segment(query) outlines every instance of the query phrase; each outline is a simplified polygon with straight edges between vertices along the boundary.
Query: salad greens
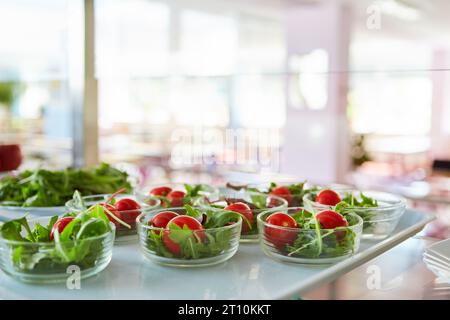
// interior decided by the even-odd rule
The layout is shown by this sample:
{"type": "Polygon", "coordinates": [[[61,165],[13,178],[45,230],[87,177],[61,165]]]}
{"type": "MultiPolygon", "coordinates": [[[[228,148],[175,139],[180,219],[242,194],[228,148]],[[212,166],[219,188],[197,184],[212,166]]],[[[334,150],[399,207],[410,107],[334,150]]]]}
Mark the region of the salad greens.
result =
{"type": "Polygon", "coordinates": [[[191,231],[185,224],[183,228],[175,224],[170,225],[169,229],[159,230],[152,229],[147,231],[148,237],[146,244],[148,249],[156,255],[168,258],[187,259],[195,259],[213,257],[222,254],[231,248],[233,244],[234,238],[238,241],[238,236],[240,233],[240,228],[219,228],[237,223],[242,218],[238,213],[230,211],[220,211],[208,209],[201,209],[193,208],[189,205],[185,205],[185,212],[184,214],[195,218],[204,217],[202,222],[203,230],[191,231]],[[176,254],[167,249],[163,239],[166,235],[175,243],[180,246],[180,254],[176,254]]]}
{"type": "Polygon", "coordinates": [[[128,174],[112,167],[109,164],[103,163],[96,167],[83,169],[76,169],[70,168],[59,171],[52,171],[43,169],[33,170],[27,170],[16,176],[9,176],[3,177],[0,181],[0,205],[7,206],[42,207],[63,206],[67,201],[71,199],[75,189],[84,195],[105,194],[113,193],[117,189],[124,187],[129,193],[132,188],[128,180],[128,174]]]}
{"type": "Polygon", "coordinates": [[[366,196],[360,191],[359,201],[352,192],[347,192],[340,203],[335,206],[334,210],[344,215],[348,214],[349,212],[353,212],[359,215],[363,219],[364,223],[363,230],[366,232],[374,226],[373,219],[377,213],[372,211],[365,208],[372,208],[379,207],[378,201],[376,199],[366,196]],[[360,208],[364,208],[366,209],[358,210],[360,208]]]}
{"type": "Polygon", "coordinates": [[[246,190],[267,193],[272,193],[274,189],[279,187],[284,186],[288,189],[292,197],[292,201],[290,201],[289,206],[294,207],[303,206],[303,196],[308,193],[316,192],[318,189],[318,187],[313,187],[309,188],[305,187],[306,181],[298,183],[284,185],[278,184],[274,182],[271,182],[269,187],[267,191],[265,192],[256,188],[248,188],[246,190]]]}
{"type": "Polygon", "coordinates": [[[10,250],[13,267],[20,272],[29,273],[49,274],[57,272],[65,272],[69,265],[76,264],[82,270],[94,267],[100,257],[104,254],[105,238],[100,236],[113,231],[103,207],[99,205],[95,205],[79,215],[66,214],[74,218],[64,228],[61,233],[54,227],[58,220],[58,216],[53,216],[46,226],[37,223],[31,228],[26,217],[6,222],[0,226],[0,238],[6,240],[21,241],[19,242],[6,242],[1,246],[8,246],[1,250],[10,250]],[[50,236],[53,231],[54,241],[50,236]]]}
{"type": "MultiPolygon", "coordinates": [[[[186,193],[183,198],[183,204],[186,205],[193,205],[195,201],[196,200],[200,197],[202,196],[202,192],[204,192],[208,191],[209,187],[207,185],[203,184],[184,184],[185,192],[186,193]]],[[[160,199],[163,207],[172,207],[170,199],[167,198],[167,196],[157,195],[153,195],[156,197],[160,199]]]]}
{"type": "MultiPolygon", "coordinates": [[[[332,230],[322,229],[319,223],[312,213],[301,209],[291,215],[300,227],[301,225],[301,232],[299,232],[297,238],[290,244],[286,244],[284,254],[291,257],[314,258],[328,258],[337,257],[353,253],[356,248],[356,234],[351,228],[347,227],[338,227],[332,230]]],[[[347,215],[346,218],[350,227],[358,223],[356,218],[351,215],[347,215]]]]}

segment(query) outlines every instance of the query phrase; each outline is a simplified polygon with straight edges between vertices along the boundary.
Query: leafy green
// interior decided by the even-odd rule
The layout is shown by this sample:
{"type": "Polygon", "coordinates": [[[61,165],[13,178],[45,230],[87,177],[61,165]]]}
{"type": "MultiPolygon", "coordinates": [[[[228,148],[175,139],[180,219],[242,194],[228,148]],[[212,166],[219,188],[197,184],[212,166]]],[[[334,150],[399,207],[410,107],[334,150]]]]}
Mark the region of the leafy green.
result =
{"type": "Polygon", "coordinates": [[[193,216],[206,215],[206,220],[203,225],[204,231],[192,231],[185,224],[183,227],[173,224],[170,225],[169,230],[148,230],[147,246],[150,251],[159,256],[168,258],[189,259],[197,259],[217,256],[229,249],[232,246],[233,238],[241,231],[234,228],[219,228],[237,222],[242,218],[239,214],[231,211],[203,210],[196,209],[189,206],[184,206],[188,215],[193,216]],[[177,244],[180,248],[180,255],[169,250],[164,243],[164,237],[169,237],[171,241],[177,244]]]}
{"type": "Polygon", "coordinates": [[[376,212],[366,209],[369,208],[374,208],[379,206],[378,202],[376,199],[366,196],[360,191],[360,200],[353,195],[353,193],[347,192],[343,198],[342,201],[335,206],[334,210],[344,215],[345,215],[351,212],[358,214],[362,218],[364,222],[363,229],[366,232],[375,225],[371,222],[376,215],[376,212]]]}
{"type": "MultiPolygon", "coordinates": [[[[304,195],[308,193],[315,192],[318,190],[318,187],[306,188],[305,183],[306,185],[306,181],[303,182],[285,185],[288,189],[290,192],[292,196],[292,200],[289,204],[289,206],[294,207],[304,206],[303,205],[303,199],[304,195]]],[[[268,192],[272,192],[277,187],[281,186],[274,182],[271,182],[270,185],[268,192]]]]}
{"type": "MultiPolygon", "coordinates": [[[[327,230],[321,229],[320,223],[316,219],[313,214],[302,209],[292,214],[292,216],[301,227],[297,237],[292,243],[287,243],[284,247],[280,249],[285,255],[294,257],[309,258],[328,258],[337,257],[352,253],[354,252],[356,241],[356,234],[351,228],[347,227],[340,227],[333,230],[327,230]]],[[[353,226],[358,221],[351,216],[348,216],[347,219],[349,226],[353,226]]]]}
{"type": "Polygon", "coordinates": [[[39,273],[47,273],[64,272],[70,264],[77,264],[82,270],[96,266],[96,262],[101,255],[104,247],[103,238],[98,237],[112,231],[108,219],[101,205],[96,205],[77,215],[65,215],[75,217],[72,221],[68,223],[60,234],[56,228],[54,232],[54,239],[50,240],[50,234],[54,225],[58,220],[57,216],[52,217],[46,226],[36,223],[32,231],[26,217],[9,221],[0,226],[0,236],[7,240],[11,240],[20,241],[20,243],[7,243],[11,253],[11,259],[15,268],[20,272],[39,273]],[[26,236],[21,233],[24,229],[26,236]]]}
{"type": "Polygon", "coordinates": [[[68,200],[72,199],[74,191],[78,190],[83,195],[107,194],[112,193],[119,188],[124,187],[130,192],[132,188],[128,180],[128,174],[112,167],[104,162],[96,167],[84,169],[76,169],[70,168],[59,171],[51,171],[42,169],[34,170],[27,170],[16,176],[9,176],[3,177],[0,181],[0,205],[31,207],[40,207],[63,206],[68,200]]]}

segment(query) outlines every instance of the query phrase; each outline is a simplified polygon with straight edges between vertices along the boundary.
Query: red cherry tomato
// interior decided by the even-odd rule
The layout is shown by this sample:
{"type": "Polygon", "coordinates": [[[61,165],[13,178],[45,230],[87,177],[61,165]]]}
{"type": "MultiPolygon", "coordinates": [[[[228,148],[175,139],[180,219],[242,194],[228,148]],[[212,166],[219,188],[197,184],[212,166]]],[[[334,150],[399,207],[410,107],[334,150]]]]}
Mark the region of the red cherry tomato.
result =
{"type": "Polygon", "coordinates": [[[156,196],[166,196],[173,190],[169,187],[161,186],[163,187],[159,187],[153,188],[150,192],[150,194],[156,196]]]}
{"type": "Polygon", "coordinates": [[[54,238],[54,234],[55,230],[58,230],[59,235],[69,223],[75,219],[72,217],[65,217],[56,221],[51,230],[50,237],[49,235],[50,240],[53,240],[54,238]]]}
{"type": "Polygon", "coordinates": [[[288,203],[288,205],[291,205],[292,203],[293,198],[292,194],[288,188],[284,186],[280,186],[273,189],[270,193],[270,194],[278,196],[285,199],[288,203]]]}
{"type": "Polygon", "coordinates": [[[135,201],[132,199],[126,198],[122,198],[124,199],[119,200],[115,205],[116,210],[120,211],[137,210],[141,208],[139,204],[135,201]]]}
{"type": "Polygon", "coordinates": [[[242,234],[249,232],[250,228],[248,224],[250,222],[253,227],[254,223],[254,216],[252,211],[250,207],[246,204],[242,202],[236,202],[234,203],[229,205],[224,209],[226,210],[236,212],[242,215],[243,217],[241,233],[242,234]]]}
{"type": "Polygon", "coordinates": [[[149,223],[154,227],[157,228],[166,228],[166,227],[170,220],[171,220],[177,216],[178,216],[178,214],[174,212],[170,211],[163,211],[161,212],[160,212],[153,217],[149,223]]]}
{"type": "Polygon", "coordinates": [[[167,196],[168,201],[169,200],[172,207],[181,207],[184,205],[183,200],[186,195],[186,193],[182,191],[178,191],[174,190],[175,191],[171,191],[167,196]]]}
{"type": "Polygon", "coordinates": [[[270,241],[274,246],[280,250],[284,249],[286,245],[291,244],[298,236],[298,231],[286,229],[278,228],[276,227],[291,228],[297,228],[298,226],[295,220],[289,215],[285,213],[281,212],[277,212],[270,215],[266,218],[266,223],[273,225],[278,227],[265,226],[265,235],[268,241],[270,241]]]}
{"type": "Polygon", "coordinates": [[[327,189],[319,192],[315,200],[316,202],[321,204],[333,206],[337,205],[341,200],[340,196],[336,192],[332,190],[327,189]]]}
{"type": "Polygon", "coordinates": [[[137,217],[141,212],[139,209],[141,208],[139,204],[135,201],[132,199],[127,198],[123,198],[116,203],[115,206],[116,211],[118,211],[120,215],[122,221],[133,226],[135,225],[135,221],[137,217]]]}
{"type": "Polygon", "coordinates": [[[330,210],[326,210],[319,212],[316,216],[316,218],[321,225],[323,229],[333,229],[339,227],[344,227],[348,226],[348,223],[344,216],[337,212],[330,210]]]}
{"type": "Polygon", "coordinates": [[[170,240],[170,235],[172,231],[170,229],[171,224],[175,224],[182,228],[186,227],[195,232],[195,236],[193,236],[193,240],[198,240],[203,241],[206,236],[203,232],[198,232],[204,229],[199,221],[192,217],[184,215],[179,215],[170,220],[166,227],[163,233],[163,242],[168,250],[177,255],[181,255],[181,249],[180,245],[171,239],[170,240]]]}

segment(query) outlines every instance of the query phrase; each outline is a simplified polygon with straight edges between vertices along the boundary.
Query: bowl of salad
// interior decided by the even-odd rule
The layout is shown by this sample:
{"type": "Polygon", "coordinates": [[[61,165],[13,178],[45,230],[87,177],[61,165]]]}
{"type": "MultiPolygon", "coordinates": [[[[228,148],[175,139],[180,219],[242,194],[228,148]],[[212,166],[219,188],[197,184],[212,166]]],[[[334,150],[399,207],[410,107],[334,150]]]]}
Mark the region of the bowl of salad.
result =
{"type": "Polygon", "coordinates": [[[122,192],[126,192],[126,189],[121,189],[112,194],[93,195],[87,196],[82,196],[77,192],[74,193],[73,199],[66,203],[66,210],[69,212],[79,213],[84,211],[93,205],[97,204],[101,205],[108,214],[108,219],[116,226],[116,235],[115,239],[116,243],[123,243],[137,240],[136,219],[141,213],[150,211],[160,207],[161,203],[160,199],[156,197],[148,196],[145,203],[139,202],[134,195],[122,194],[122,192]]]}
{"type": "MultiPolygon", "coordinates": [[[[303,206],[303,198],[306,194],[319,191],[324,188],[328,188],[328,186],[317,185],[309,183],[306,181],[298,181],[291,179],[282,181],[243,185],[227,183],[227,187],[231,189],[238,190],[244,189],[248,191],[258,192],[272,195],[282,197],[288,202],[288,206],[292,207],[303,206]]],[[[350,186],[339,184],[332,184],[334,190],[340,190],[351,189],[350,186]]]]}
{"type": "Polygon", "coordinates": [[[0,178],[0,215],[13,219],[19,217],[24,211],[34,216],[50,216],[60,214],[64,209],[65,203],[70,200],[76,190],[85,196],[90,195],[112,193],[120,188],[125,188],[129,192],[133,191],[130,183],[128,174],[105,163],[103,163],[95,167],[85,168],[79,169],[69,168],[62,170],[48,170],[44,169],[30,170],[8,174],[0,178]]]}
{"type": "Polygon", "coordinates": [[[242,221],[241,215],[235,212],[211,208],[202,208],[185,205],[184,207],[159,209],[141,214],[137,219],[137,224],[141,250],[147,259],[162,265],[178,267],[198,267],[214,265],[230,259],[238,250],[242,221]]]}
{"type": "Polygon", "coordinates": [[[106,268],[111,259],[116,227],[111,223],[102,207],[97,205],[75,216],[68,214],[64,216],[42,217],[29,220],[26,216],[6,222],[0,226],[0,267],[4,273],[20,281],[37,283],[65,282],[74,272],[78,271],[82,279],[96,274],[106,268]]]}
{"type": "Polygon", "coordinates": [[[281,210],[288,207],[288,202],[283,198],[270,194],[266,194],[258,192],[249,191],[242,189],[238,191],[233,189],[221,189],[219,194],[213,194],[197,199],[196,204],[200,207],[208,208],[210,207],[235,212],[241,215],[243,219],[241,233],[241,242],[258,242],[258,233],[256,219],[259,214],[270,209],[281,210]]]}
{"type": "Polygon", "coordinates": [[[264,212],[257,217],[261,248],[265,254],[274,259],[287,262],[316,265],[333,263],[349,257],[358,251],[362,233],[363,221],[358,215],[351,213],[344,215],[332,210],[325,210],[314,214],[302,207],[292,207],[282,211],[272,210],[264,212]]]}
{"type": "Polygon", "coordinates": [[[136,192],[136,198],[143,203],[147,203],[149,199],[158,198],[161,202],[161,206],[166,208],[173,207],[182,207],[187,204],[192,206],[198,198],[210,195],[218,192],[217,188],[206,184],[160,184],[149,186],[140,191],[136,192]]]}
{"type": "Polygon", "coordinates": [[[349,213],[355,213],[361,217],[364,221],[363,232],[363,239],[369,239],[378,240],[386,238],[394,231],[406,209],[406,200],[399,196],[387,193],[375,191],[344,190],[338,191],[328,189],[324,189],[317,193],[311,193],[304,196],[305,208],[312,208],[316,210],[333,209],[338,211],[345,215],[349,213]]]}

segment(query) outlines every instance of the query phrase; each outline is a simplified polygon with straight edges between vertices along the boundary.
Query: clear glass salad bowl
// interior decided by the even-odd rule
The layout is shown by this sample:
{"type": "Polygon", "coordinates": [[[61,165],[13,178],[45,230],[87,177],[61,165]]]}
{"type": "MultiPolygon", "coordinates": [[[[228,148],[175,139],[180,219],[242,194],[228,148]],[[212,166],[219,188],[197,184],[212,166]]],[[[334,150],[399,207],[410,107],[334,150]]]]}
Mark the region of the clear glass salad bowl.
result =
{"type": "Polygon", "coordinates": [[[273,189],[279,187],[289,187],[291,194],[289,197],[283,196],[279,194],[275,194],[275,195],[284,197],[288,202],[288,206],[292,207],[303,206],[303,198],[306,193],[313,191],[317,191],[326,188],[331,188],[334,190],[350,190],[353,188],[351,186],[340,184],[335,184],[325,185],[315,184],[307,181],[303,181],[298,179],[290,178],[292,179],[283,179],[274,181],[266,182],[255,183],[245,184],[226,184],[231,188],[236,190],[240,190],[245,189],[249,191],[259,192],[267,194],[273,189]]]}
{"type": "MultiPolygon", "coordinates": [[[[231,258],[238,251],[242,222],[242,218],[238,217],[237,222],[217,228],[207,228],[200,230],[191,231],[182,241],[174,243],[182,249],[178,253],[173,251],[172,246],[166,242],[166,239],[173,236],[183,236],[184,230],[177,231],[153,227],[150,220],[157,214],[164,211],[171,211],[183,216],[187,213],[185,208],[169,208],[167,209],[159,209],[149,212],[141,214],[137,219],[137,224],[140,246],[143,255],[149,260],[162,265],[177,267],[200,267],[209,266],[221,263],[231,258]]],[[[210,207],[209,212],[214,211],[217,213],[224,210],[212,209],[210,207]]],[[[196,207],[195,209],[203,212],[205,209],[196,207]]]]}
{"type": "MultiPolygon", "coordinates": [[[[22,282],[39,283],[49,283],[64,282],[78,271],[81,279],[94,275],[105,269],[111,260],[115,234],[115,225],[110,222],[111,230],[103,235],[90,237],[85,239],[55,243],[56,242],[32,242],[9,240],[5,239],[0,234],[0,268],[6,274],[22,282]]],[[[30,221],[30,228],[32,229],[37,222],[44,226],[50,221],[51,217],[40,217],[30,221]]],[[[25,236],[24,231],[21,235],[25,236]]]]}
{"type": "MultiPolygon", "coordinates": [[[[350,202],[339,210],[344,215],[351,212],[359,215],[364,220],[363,233],[363,239],[381,240],[389,236],[394,231],[406,209],[406,200],[402,197],[388,193],[375,191],[343,190],[335,190],[340,196],[342,200],[346,197],[355,200],[350,202]],[[370,199],[376,200],[377,206],[370,206],[365,207],[354,204],[362,202],[362,198],[361,194],[370,199]]],[[[320,204],[315,201],[315,194],[308,194],[304,196],[304,206],[315,211],[320,211],[334,208],[334,206],[320,204]]]]}
{"type": "MultiPolygon", "coordinates": [[[[148,196],[145,203],[138,201],[134,195],[119,194],[113,198],[117,201],[124,198],[136,200],[142,208],[138,210],[129,210],[115,211],[117,214],[119,219],[128,224],[130,228],[119,223],[111,220],[115,224],[116,232],[115,243],[125,243],[137,240],[136,219],[141,213],[150,211],[160,207],[161,201],[155,197],[148,196]]],[[[112,195],[106,194],[81,197],[82,203],[73,199],[68,201],[66,204],[66,211],[78,213],[95,204],[103,203],[112,195]]]]}
{"type": "Polygon", "coordinates": [[[250,224],[248,227],[242,228],[241,235],[241,242],[258,242],[258,232],[256,218],[259,214],[270,209],[279,210],[287,208],[288,204],[286,200],[277,196],[256,192],[249,191],[242,189],[239,191],[227,188],[222,188],[219,193],[213,194],[197,199],[195,205],[206,208],[215,207],[213,208],[223,209],[230,204],[238,202],[242,202],[246,204],[250,207],[253,216],[250,221],[243,220],[243,224],[250,224]]]}
{"type": "MultiPolygon", "coordinates": [[[[283,227],[267,223],[266,218],[271,214],[279,211],[272,210],[261,213],[257,218],[260,241],[260,247],[266,255],[276,260],[300,264],[318,265],[334,263],[351,256],[358,251],[362,232],[363,222],[358,215],[351,213],[347,214],[348,227],[341,227],[334,229],[311,228],[313,229],[283,227]]],[[[290,215],[305,209],[301,207],[292,207],[281,211],[290,215]]]]}

